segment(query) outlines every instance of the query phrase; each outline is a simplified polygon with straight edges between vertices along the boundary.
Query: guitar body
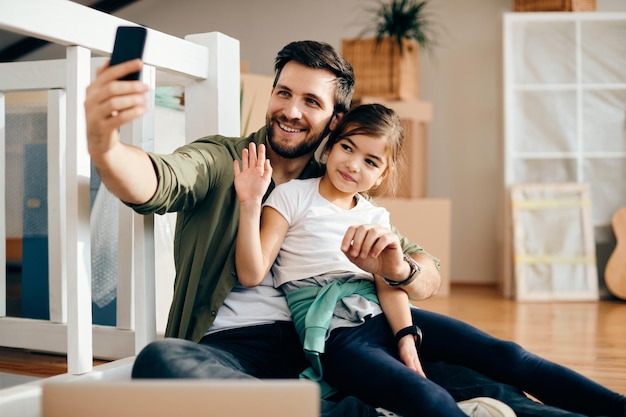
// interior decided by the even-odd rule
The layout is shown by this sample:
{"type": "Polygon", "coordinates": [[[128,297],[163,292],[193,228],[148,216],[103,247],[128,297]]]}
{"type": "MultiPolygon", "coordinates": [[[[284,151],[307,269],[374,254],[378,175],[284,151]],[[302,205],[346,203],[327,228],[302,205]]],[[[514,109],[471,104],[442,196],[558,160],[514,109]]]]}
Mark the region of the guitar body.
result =
{"type": "Polygon", "coordinates": [[[607,287],[611,294],[623,300],[626,300],[626,207],[623,207],[614,214],[612,221],[612,225],[616,238],[616,246],[607,263],[604,274],[607,287]]]}

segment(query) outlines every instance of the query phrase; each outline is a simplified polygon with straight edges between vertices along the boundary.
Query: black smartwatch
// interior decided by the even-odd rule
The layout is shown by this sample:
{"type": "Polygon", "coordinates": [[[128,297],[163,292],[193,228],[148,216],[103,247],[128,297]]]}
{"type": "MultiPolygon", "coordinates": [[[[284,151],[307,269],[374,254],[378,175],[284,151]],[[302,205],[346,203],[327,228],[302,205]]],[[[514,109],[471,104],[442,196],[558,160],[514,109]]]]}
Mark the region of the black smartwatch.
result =
{"type": "Polygon", "coordinates": [[[402,337],[409,335],[413,335],[416,340],[416,346],[420,347],[422,340],[422,332],[420,328],[415,325],[411,325],[413,326],[408,326],[398,331],[395,335],[395,341],[397,345],[402,337]]]}

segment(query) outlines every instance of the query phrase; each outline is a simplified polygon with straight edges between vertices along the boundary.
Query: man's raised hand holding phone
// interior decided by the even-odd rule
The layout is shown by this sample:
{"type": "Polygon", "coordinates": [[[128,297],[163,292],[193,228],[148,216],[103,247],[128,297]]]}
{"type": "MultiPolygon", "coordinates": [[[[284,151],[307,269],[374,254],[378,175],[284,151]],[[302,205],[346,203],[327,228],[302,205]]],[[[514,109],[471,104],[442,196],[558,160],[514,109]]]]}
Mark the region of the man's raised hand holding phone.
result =
{"type": "Polygon", "coordinates": [[[144,203],[151,197],[156,189],[157,181],[155,172],[148,156],[142,149],[122,143],[119,138],[118,130],[122,125],[139,117],[146,113],[148,108],[147,96],[148,86],[138,80],[143,63],[141,59],[146,38],[146,29],[141,27],[120,27],[117,32],[115,44],[110,62],[97,69],[96,78],[87,89],[85,103],[87,129],[88,149],[92,161],[107,189],[120,199],[129,203],[144,203]]]}

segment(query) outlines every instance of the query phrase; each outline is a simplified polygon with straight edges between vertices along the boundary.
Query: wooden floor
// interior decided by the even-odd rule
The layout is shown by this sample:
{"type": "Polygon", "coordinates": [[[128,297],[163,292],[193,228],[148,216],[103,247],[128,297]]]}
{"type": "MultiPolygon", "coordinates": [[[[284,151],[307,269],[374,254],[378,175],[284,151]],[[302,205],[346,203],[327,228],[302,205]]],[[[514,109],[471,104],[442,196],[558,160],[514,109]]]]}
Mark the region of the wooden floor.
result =
{"type": "Polygon", "coordinates": [[[420,307],[452,316],[474,325],[497,337],[516,341],[530,351],[573,369],[615,391],[626,395],[626,301],[570,302],[549,303],[543,302],[519,302],[502,298],[496,288],[488,286],[452,286],[451,297],[438,297],[419,303],[420,307]]]}
{"type": "MultiPolygon", "coordinates": [[[[456,286],[452,287],[450,297],[437,297],[418,304],[423,308],[453,316],[472,324],[496,336],[516,341],[537,354],[567,366],[618,392],[626,394],[626,302],[613,301],[557,303],[529,302],[524,303],[502,298],[493,286],[456,286]]],[[[44,377],[67,372],[65,357],[41,354],[13,349],[0,348],[0,372],[44,377]]]]}

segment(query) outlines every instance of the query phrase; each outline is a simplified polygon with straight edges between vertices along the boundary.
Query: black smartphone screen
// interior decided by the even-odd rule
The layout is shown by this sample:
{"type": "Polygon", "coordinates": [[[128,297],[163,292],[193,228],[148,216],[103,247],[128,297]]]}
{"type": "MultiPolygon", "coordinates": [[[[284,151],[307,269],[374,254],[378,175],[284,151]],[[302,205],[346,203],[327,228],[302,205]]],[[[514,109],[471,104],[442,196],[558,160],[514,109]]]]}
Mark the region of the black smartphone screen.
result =
{"type": "MultiPolygon", "coordinates": [[[[142,58],[144,49],[147,32],[146,28],[139,26],[121,26],[117,28],[114,46],[110,61],[110,66],[111,66],[137,58],[142,58]]],[[[120,78],[120,80],[138,80],[140,75],[139,71],[120,78]]]]}

